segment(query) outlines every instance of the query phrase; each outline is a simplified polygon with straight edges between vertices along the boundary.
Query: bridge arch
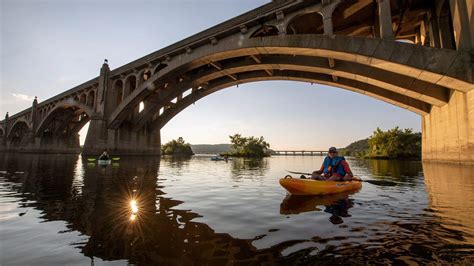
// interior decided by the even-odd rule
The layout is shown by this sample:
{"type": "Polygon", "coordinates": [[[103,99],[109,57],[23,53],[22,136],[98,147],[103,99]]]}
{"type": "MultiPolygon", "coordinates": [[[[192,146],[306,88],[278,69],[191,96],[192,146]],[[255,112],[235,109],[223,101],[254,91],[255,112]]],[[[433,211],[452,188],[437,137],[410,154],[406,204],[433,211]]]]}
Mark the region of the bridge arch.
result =
{"type": "Polygon", "coordinates": [[[324,34],[323,27],[323,19],[321,15],[315,11],[313,12],[300,14],[292,18],[288,21],[286,30],[287,34],[324,34]]]}
{"type": "Polygon", "coordinates": [[[90,90],[87,95],[87,98],[86,105],[94,109],[95,107],[95,97],[96,99],[95,94],[96,94],[94,90],[90,90]]]}
{"type": "Polygon", "coordinates": [[[31,129],[27,120],[20,118],[14,122],[9,131],[7,135],[7,138],[10,144],[9,144],[11,148],[16,148],[24,146],[29,143],[24,139],[28,136],[28,134],[31,129]]]}
{"type": "Polygon", "coordinates": [[[136,89],[137,85],[137,77],[133,74],[131,75],[129,75],[125,80],[123,98],[129,97],[128,96],[129,94],[136,89]]]}
{"type": "Polygon", "coordinates": [[[83,92],[80,96],[79,101],[81,104],[86,104],[87,100],[87,95],[84,93],[83,92]]]}
{"type": "MultiPolygon", "coordinates": [[[[139,72],[139,73],[137,77],[136,78],[136,87],[138,87],[142,85],[145,82],[150,79],[153,75],[153,73],[151,69],[150,68],[146,68],[139,72]]],[[[160,71],[156,72],[157,73],[160,71]]]]}
{"type": "Polygon", "coordinates": [[[264,24],[253,32],[250,36],[250,38],[265,37],[269,36],[273,36],[278,35],[279,32],[277,27],[273,25],[270,25],[264,24]]]}
{"type": "MultiPolygon", "coordinates": [[[[78,133],[86,123],[90,121],[91,117],[96,115],[92,106],[87,104],[77,103],[71,99],[56,104],[55,107],[48,111],[48,113],[44,115],[35,132],[35,137],[39,138],[41,147],[52,146],[56,146],[70,148],[79,148],[78,133]]],[[[88,96],[89,101],[92,101],[91,91],[88,96]]]]}
{"type": "Polygon", "coordinates": [[[114,97],[115,101],[114,106],[118,106],[123,100],[124,96],[123,91],[123,81],[120,79],[119,79],[114,82],[112,87],[113,93],[116,96],[114,97]]]}
{"type": "Polygon", "coordinates": [[[367,85],[361,82],[335,82],[329,77],[309,72],[295,71],[277,71],[270,78],[264,70],[246,73],[237,81],[227,78],[222,78],[214,82],[207,87],[196,90],[176,103],[177,104],[161,106],[165,110],[159,114],[149,114],[153,119],[147,123],[144,120],[139,120],[135,125],[135,130],[140,130],[146,123],[148,128],[152,130],[159,130],[169,122],[176,115],[197,101],[209,95],[218,91],[243,84],[264,81],[293,81],[319,84],[337,87],[343,89],[372,97],[397,106],[421,115],[426,114],[430,111],[430,105],[418,100],[413,99],[407,96],[397,94],[388,91],[382,95],[375,92],[379,89],[374,86],[367,85]],[[396,101],[392,99],[396,97],[396,101]]]}
{"type": "Polygon", "coordinates": [[[153,71],[153,75],[155,75],[160,71],[169,65],[161,63],[159,64],[155,67],[153,71]]]}
{"type": "Polygon", "coordinates": [[[303,71],[329,75],[335,87],[348,86],[347,79],[366,84],[358,89],[366,90],[375,86],[380,88],[367,92],[370,97],[386,97],[392,103],[403,107],[404,103],[398,101],[406,96],[429,105],[441,106],[448,101],[451,90],[466,92],[473,89],[471,67],[469,61],[470,56],[466,53],[444,49],[437,49],[400,42],[357,37],[339,36],[332,37],[319,35],[293,35],[282,37],[276,36],[250,39],[239,42],[234,40],[223,41],[204,51],[189,54],[178,61],[171,61],[168,67],[142,84],[121,103],[112,114],[108,124],[112,128],[117,128],[126,117],[129,110],[133,110],[141,101],[162,95],[153,102],[161,102],[162,106],[168,103],[170,95],[177,97],[182,89],[205,87],[215,79],[225,76],[237,81],[246,72],[264,70],[270,78],[273,72],[283,70],[303,71]],[[387,94],[387,90],[398,94],[387,94]]]}

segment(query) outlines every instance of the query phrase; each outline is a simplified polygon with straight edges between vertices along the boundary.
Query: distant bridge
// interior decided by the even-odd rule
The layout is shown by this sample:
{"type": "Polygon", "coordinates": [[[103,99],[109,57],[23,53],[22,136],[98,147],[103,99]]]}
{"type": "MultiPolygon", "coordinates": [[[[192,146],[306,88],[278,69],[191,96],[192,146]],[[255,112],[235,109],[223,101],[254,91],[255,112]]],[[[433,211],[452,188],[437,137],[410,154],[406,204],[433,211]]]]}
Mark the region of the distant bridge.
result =
{"type": "Polygon", "coordinates": [[[424,160],[465,161],[474,162],[474,0],[276,0],[111,71],[105,61],[98,76],[43,102],[34,101],[31,107],[0,122],[0,150],[34,152],[80,152],[78,132],[86,122],[90,122],[83,152],[87,154],[97,154],[104,150],[116,154],[159,155],[161,142],[160,130],[177,114],[200,99],[220,90],[249,82],[272,80],[289,80],[329,85],[369,96],[419,114],[422,118],[422,138],[423,156],[424,160]]]}
{"type": "Polygon", "coordinates": [[[274,150],[276,151],[273,151],[272,155],[279,156],[277,155],[290,156],[325,156],[327,153],[327,151],[315,151],[297,150],[278,150],[280,151],[274,150]]]}

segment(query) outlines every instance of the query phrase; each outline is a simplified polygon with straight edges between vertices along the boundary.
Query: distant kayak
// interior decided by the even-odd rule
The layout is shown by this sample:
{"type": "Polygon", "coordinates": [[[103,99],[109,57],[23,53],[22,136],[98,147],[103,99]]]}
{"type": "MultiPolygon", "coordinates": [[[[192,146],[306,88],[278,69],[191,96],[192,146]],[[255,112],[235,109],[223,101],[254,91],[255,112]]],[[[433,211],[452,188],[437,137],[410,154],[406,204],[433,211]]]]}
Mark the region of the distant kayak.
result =
{"type": "Polygon", "coordinates": [[[227,161],[232,159],[230,158],[226,158],[228,159],[221,157],[215,156],[210,158],[212,159],[210,160],[215,161],[227,161]]]}
{"type": "Polygon", "coordinates": [[[103,165],[105,166],[111,164],[112,161],[110,159],[108,160],[104,160],[98,159],[100,160],[96,160],[98,161],[98,165],[103,165]]]}
{"type": "Polygon", "coordinates": [[[279,181],[280,185],[284,187],[287,191],[293,195],[325,195],[339,193],[358,189],[362,187],[362,182],[356,181],[345,181],[341,182],[331,181],[322,181],[309,179],[289,178],[281,178],[279,181]]]}

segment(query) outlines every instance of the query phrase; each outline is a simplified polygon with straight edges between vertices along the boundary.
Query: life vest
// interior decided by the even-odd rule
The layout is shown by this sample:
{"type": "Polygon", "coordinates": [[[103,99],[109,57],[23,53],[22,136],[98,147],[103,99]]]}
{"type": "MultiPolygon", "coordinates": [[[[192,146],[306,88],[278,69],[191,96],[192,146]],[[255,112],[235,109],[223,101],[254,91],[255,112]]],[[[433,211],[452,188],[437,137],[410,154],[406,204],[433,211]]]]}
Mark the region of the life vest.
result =
{"type": "Polygon", "coordinates": [[[329,177],[336,173],[342,177],[344,177],[346,174],[341,162],[346,159],[345,158],[341,156],[337,156],[331,159],[328,155],[324,160],[323,164],[324,166],[323,174],[327,177],[329,177]]]}

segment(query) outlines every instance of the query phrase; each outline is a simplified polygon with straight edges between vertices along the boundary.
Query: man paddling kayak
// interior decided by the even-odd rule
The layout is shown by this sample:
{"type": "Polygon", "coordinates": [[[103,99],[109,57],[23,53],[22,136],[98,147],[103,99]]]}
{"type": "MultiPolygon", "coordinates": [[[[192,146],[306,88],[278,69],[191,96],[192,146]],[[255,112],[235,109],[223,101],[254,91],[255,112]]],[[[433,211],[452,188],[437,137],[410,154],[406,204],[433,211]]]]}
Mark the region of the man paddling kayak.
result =
{"type": "Polygon", "coordinates": [[[110,160],[110,158],[109,154],[105,151],[99,156],[98,160],[110,160]]]}
{"type": "Polygon", "coordinates": [[[328,155],[324,160],[323,164],[321,166],[320,170],[312,172],[311,179],[327,181],[349,181],[353,179],[353,175],[351,170],[348,164],[343,156],[338,156],[338,150],[334,147],[330,147],[328,151],[328,155]]]}

